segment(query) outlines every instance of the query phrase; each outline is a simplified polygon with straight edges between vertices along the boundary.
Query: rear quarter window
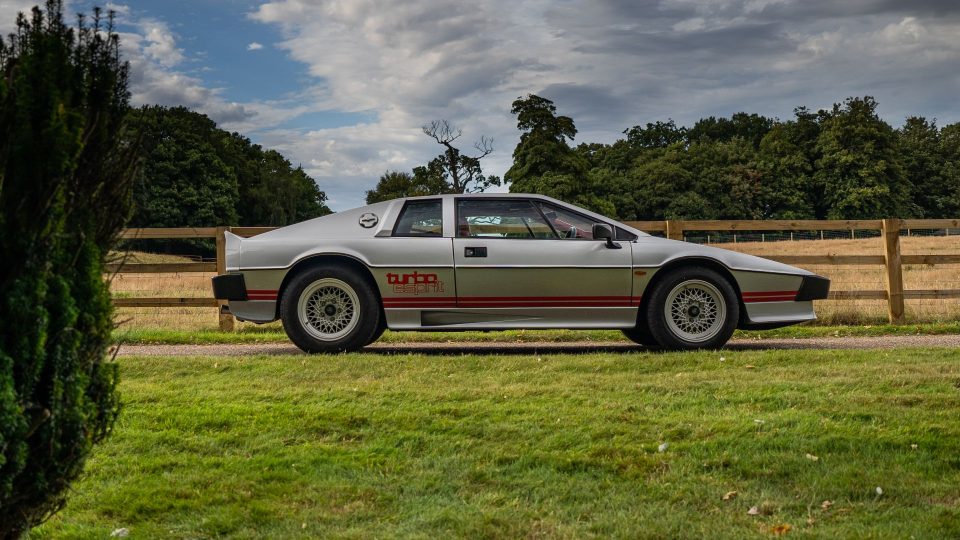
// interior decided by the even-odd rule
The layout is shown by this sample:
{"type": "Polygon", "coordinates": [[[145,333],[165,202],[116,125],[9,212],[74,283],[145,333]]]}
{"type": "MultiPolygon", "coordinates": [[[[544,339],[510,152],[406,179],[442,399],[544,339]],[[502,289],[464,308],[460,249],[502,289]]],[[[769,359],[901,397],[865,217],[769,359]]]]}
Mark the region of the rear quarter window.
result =
{"type": "Polygon", "coordinates": [[[405,203],[393,231],[393,236],[414,237],[442,237],[442,199],[431,200],[409,201],[405,203]]]}

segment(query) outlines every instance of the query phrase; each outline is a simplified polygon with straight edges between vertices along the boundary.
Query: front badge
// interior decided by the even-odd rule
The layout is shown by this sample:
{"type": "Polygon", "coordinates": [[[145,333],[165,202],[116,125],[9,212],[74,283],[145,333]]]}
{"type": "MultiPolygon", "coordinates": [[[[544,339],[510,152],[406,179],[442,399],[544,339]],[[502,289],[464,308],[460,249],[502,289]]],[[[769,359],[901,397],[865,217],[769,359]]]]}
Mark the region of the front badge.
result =
{"type": "Polygon", "coordinates": [[[373,213],[365,213],[359,217],[359,223],[361,227],[368,228],[372,228],[380,221],[377,215],[373,213]]]}

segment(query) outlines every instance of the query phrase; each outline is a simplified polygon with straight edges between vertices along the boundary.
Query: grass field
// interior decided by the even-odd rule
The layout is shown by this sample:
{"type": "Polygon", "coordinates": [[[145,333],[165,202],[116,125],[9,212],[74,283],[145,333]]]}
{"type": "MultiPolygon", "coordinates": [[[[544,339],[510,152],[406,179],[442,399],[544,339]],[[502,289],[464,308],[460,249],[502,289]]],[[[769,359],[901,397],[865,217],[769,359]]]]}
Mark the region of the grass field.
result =
{"type": "MultiPolygon", "coordinates": [[[[624,342],[629,340],[618,330],[509,330],[488,332],[385,332],[377,343],[450,342],[486,342],[509,343],[551,342],[624,342]]],[[[242,343],[277,343],[290,341],[279,322],[257,326],[246,326],[236,332],[221,332],[217,330],[184,330],[121,328],[113,335],[120,344],[219,344],[242,343]]],[[[903,335],[929,335],[960,334],[960,322],[902,325],[852,325],[832,326],[807,324],[763,331],[737,331],[732,338],[758,340],[780,338],[853,337],[903,335]]]]}
{"type": "Polygon", "coordinates": [[[778,351],[511,356],[347,355],[328,357],[253,357],[121,358],[123,413],[112,437],[97,449],[65,510],[32,534],[31,538],[106,538],[115,528],[129,528],[130,538],[289,537],[514,537],[737,538],[748,537],[941,538],[960,537],[960,350],[778,351]]]}
{"type": "MultiPolygon", "coordinates": [[[[211,295],[210,274],[193,273],[189,274],[122,274],[114,277],[112,286],[115,296],[132,297],[207,297],[211,295]]],[[[847,239],[738,243],[718,244],[724,248],[764,256],[777,255],[882,254],[882,246],[879,238],[853,240],[847,239]]],[[[118,319],[126,327],[136,329],[162,329],[191,331],[216,329],[218,318],[214,308],[125,308],[119,310],[118,319]]],[[[879,324],[886,321],[886,302],[875,300],[816,301],[816,308],[821,324],[879,324]]],[[[884,290],[883,266],[809,266],[808,269],[831,278],[833,290],[884,290]]],[[[960,265],[909,265],[904,268],[905,288],[910,289],[960,289],[960,265]]],[[[960,320],[960,302],[954,300],[908,300],[905,308],[910,322],[939,322],[960,320]]],[[[960,254],[960,236],[946,237],[902,237],[903,254],[960,254]]],[[[170,256],[134,253],[130,262],[181,262],[185,259],[170,256]]],[[[254,326],[242,322],[238,328],[254,326]]]]}

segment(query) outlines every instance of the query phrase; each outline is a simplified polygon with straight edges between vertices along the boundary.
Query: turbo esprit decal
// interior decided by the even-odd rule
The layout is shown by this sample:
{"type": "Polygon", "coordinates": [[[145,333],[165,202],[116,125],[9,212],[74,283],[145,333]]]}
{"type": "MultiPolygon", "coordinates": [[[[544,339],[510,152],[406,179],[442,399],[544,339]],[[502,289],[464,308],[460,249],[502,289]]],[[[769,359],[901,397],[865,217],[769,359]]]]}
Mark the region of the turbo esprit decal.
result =
{"type": "Polygon", "coordinates": [[[410,274],[402,274],[386,273],[387,283],[393,287],[393,292],[397,294],[411,294],[416,295],[421,294],[444,293],[444,285],[442,281],[438,279],[437,274],[423,274],[416,271],[410,274]]]}

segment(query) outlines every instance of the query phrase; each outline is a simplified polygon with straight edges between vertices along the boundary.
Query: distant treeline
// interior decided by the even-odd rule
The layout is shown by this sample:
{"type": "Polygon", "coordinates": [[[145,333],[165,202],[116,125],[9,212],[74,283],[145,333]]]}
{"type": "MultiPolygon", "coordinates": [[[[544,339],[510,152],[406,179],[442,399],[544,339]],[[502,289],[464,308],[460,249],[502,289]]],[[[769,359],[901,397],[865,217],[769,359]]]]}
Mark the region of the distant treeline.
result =
{"type": "Polygon", "coordinates": [[[295,167],[277,151],[265,149],[239,134],[220,129],[208,116],[180,107],[171,108],[152,106],[131,111],[127,118],[129,133],[139,138],[142,165],[134,187],[134,210],[129,227],[175,227],[237,225],[251,226],[284,225],[330,213],[325,194],[300,166],[295,167]]]}
{"type": "Polygon", "coordinates": [[[793,119],[785,121],[740,112],[729,118],[706,117],[687,129],[669,120],[625,129],[625,137],[612,144],[586,143],[571,147],[576,131],[572,118],[557,115],[552,101],[532,95],[514,102],[512,112],[517,115],[521,139],[514,152],[514,163],[503,179],[511,183],[511,191],[543,193],[628,220],[693,219],[857,219],[892,217],[960,217],[960,122],[939,128],[934,122],[921,117],[909,117],[901,128],[895,129],[877,116],[877,103],[872,97],[850,98],[828,110],[813,112],[799,106],[793,119]]]}

